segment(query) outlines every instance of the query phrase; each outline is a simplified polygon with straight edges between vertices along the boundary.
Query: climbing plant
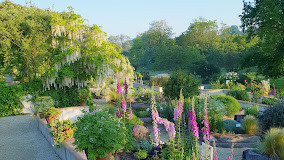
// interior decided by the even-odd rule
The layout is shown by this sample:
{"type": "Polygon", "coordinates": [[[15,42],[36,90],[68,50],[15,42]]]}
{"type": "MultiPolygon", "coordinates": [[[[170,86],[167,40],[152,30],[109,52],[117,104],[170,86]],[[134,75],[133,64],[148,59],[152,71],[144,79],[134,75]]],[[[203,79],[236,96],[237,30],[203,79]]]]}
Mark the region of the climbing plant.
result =
{"type": "Polygon", "coordinates": [[[51,86],[58,88],[77,86],[80,87],[86,86],[88,82],[91,78],[95,78],[99,82],[105,81],[107,77],[111,77],[114,79],[125,78],[131,81],[133,78],[133,68],[127,58],[120,54],[119,55],[118,48],[114,45],[107,41],[106,33],[101,30],[99,26],[95,25],[91,26],[86,25],[80,15],[74,13],[73,9],[69,7],[69,11],[62,13],[51,13],[51,26],[52,40],[51,44],[54,49],[53,54],[54,63],[50,69],[45,73],[44,77],[45,79],[44,88],[49,90],[51,86]]]}

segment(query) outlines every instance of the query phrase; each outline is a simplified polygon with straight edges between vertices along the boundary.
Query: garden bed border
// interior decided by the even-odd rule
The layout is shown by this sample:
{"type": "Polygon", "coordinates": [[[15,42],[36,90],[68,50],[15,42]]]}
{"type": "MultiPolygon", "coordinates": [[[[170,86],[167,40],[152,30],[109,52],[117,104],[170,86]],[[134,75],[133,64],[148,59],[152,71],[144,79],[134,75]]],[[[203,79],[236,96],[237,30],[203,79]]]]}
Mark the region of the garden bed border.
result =
{"type": "Polygon", "coordinates": [[[55,148],[53,141],[53,137],[51,137],[50,132],[52,131],[51,129],[47,127],[47,122],[45,122],[45,119],[40,119],[40,117],[36,116],[37,126],[39,130],[48,142],[52,147],[56,154],[63,160],[87,160],[86,156],[84,152],[78,152],[74,150],[75,148],[76,147],[71,144],[74,142],[74,139],[65,140],[64,142],[60,144],[60,148],[58,149],[55,148]]]}

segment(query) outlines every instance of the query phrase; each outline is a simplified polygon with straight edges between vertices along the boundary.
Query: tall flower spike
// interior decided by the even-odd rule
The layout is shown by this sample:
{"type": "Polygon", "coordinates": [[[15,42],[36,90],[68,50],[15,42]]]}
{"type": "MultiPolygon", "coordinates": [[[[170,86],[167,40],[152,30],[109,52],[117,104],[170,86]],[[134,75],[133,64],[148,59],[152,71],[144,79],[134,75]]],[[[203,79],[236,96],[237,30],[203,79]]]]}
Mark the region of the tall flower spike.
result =
{"type": "Polygon", "coordinates": [[[122,107],[123,109],[124,114],[126,111],[126,103],[124,97],[123,99],[122,107]]]}
{"type": "Polygon", "coordinates": [[[127,97],[128,93],[128,85],[126,79],[124,85],[125,94],[127,97]]]}
{"type": "Polygon", "coordinates": [[[130,107],[129,114],[129,118],[132,119],[133,113],[132,114],[132,109],[130,107]]]}
{"type": "Polygon", "coordinates": [[[193,96],[192,103],[192,111],[189,110],[188,115],[188,116],[190,119],[190,124],[193,136],[198,137],[199,137],[199,130],[198,132],[199,128],[197,127],[196,116],[194,106],[195,102],[194,104],[194,98],[193,96]]]}
{"type": "Polygon", "coordinates": [[[207,110],[207,95],[205,98],[204,111],[204,115],[203,120],[204,126],[202,130],[203,130],[203,138],[205,142],[208,142],[210,137],[209,136],[209,130],[210,132],[209,128],[209,124],[207,110]]]}
{"type": "Polygon", "coordinates": [[[119,83],[119,82],[118,80],[117,87],[117,94],[121,94],[121,87],[119,83]]]}

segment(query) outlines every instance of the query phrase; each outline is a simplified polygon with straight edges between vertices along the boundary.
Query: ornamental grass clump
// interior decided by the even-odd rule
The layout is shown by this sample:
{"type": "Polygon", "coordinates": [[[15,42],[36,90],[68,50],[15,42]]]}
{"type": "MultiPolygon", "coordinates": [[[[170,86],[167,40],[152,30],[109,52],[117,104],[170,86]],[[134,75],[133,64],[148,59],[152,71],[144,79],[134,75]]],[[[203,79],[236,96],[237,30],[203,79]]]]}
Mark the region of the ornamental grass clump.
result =
{"type": "Polygon", "coordinates": [[[258,105],[248,105],[245,109],[244,107],[245,115],[251,115],[256,117],[256,115],[257,117],[259,113],[259,109],[258,105]]]}
{"type": "Polygon", "coordinates": [[[260,144],[259,149],[260,147],[260,151],[268,155],[268,156],[280,159],[284,159],[284,128],[272,128],[265,134],[264,139],[260,144]]]}
{"type": "Polygon", "coordinates": [[[246,115],[242,122],[242,126],[244,130],[245,133],[248,134],[256,134],[259,130],[259,125],[258,121],[255,117],[251,115],[247,115],[247,117],[246,115]]]}

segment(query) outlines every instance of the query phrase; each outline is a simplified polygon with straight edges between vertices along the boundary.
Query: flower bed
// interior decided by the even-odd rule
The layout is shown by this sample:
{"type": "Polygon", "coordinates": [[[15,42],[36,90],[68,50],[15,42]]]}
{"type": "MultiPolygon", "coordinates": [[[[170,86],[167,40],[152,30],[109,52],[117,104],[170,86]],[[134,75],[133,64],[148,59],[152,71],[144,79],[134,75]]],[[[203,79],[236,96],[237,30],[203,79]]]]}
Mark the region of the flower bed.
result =
{"type": "Polygon", "coordinates": [[[60,148],[58,149],[55,148],[54,144],[53,139],[50,135],[50,133],[52,130],[47,127],[47,123],[45,119],[41,119],[40,117],[36,117],[36,121],[38,122],[38,128],[48,142],[52,145],[54,150],[62,160],[87,160],[87,158],[84,152],[76,152],[75,150],[75,146],[72,145],[74,141],[74,138],[66,140],[62,143],[60,144],[60,148]]]}

